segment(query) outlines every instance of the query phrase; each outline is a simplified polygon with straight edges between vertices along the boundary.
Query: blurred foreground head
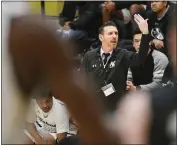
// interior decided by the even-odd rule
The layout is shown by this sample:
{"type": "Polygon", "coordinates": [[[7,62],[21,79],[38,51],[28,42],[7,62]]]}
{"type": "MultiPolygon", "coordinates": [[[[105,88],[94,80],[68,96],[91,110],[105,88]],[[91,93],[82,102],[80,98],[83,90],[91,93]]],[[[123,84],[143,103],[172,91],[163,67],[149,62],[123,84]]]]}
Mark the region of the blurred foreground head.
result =
{"type": "Polygon", "coordinates": [[[177,61],[176,63],[177,59],[176,44],[177,43],[176,36],[177,31],[176,28],[177,27],[176,24],[177,26],[176,19],[176,14],[177,14],[176,10],[177,6],[174,10],[173,14],[172,15],[169,20],[170,20],[168,32],[169,37],[168,35],[169,40],[168,38],[169,52],[169,54],[172,60],[173,63],[173,67],[176,74],[177,71],[177,61]]]}
{"type": "MultiPolygon", "coordinates": [[[[2,8],[2,31],[3,29],[2,38],[2,53],[3,58],[2,63],[3,70],[2,75],[3,81],[2,86],[2,101],[3,99],[2,108],[2,127],[3,125],[2,134],[3,144],[23,144],[23,131],[25,123],[25,117],[32,91],[39,85],[45,85],[51,87],[52,94],[56,97],[60,96],[60,100],[66,103],[70,112],[77,121],[81,131],[80,134],[86,142],[94,144],[110,144],[112,136],[108,130],[102,117],[100,104],[95,99],[93,94],[85,82],[86,81],[81,82],[81,76],[77,77],[73,70],[73,63],[70,52],[71,44],[60,41],[56,35],[56,29],[53,29],[53,25],[48,24],[46,21],[39,17],[29,15],[25,15],[19,9],[24,7],[15,2],[13,3],[4,1],[2,8]],[[19,14],[14,16],[14,13],[18,13],[19,14]]],[[[46,112],[51,108],[47,107],[46,112]]]]}

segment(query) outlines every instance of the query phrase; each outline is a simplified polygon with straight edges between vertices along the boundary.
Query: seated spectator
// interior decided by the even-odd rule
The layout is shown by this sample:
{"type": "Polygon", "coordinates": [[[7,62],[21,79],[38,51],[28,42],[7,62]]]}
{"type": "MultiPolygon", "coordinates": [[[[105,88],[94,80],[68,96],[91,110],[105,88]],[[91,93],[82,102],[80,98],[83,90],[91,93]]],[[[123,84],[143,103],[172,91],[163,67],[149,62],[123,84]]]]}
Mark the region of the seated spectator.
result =
{"type": "Polygon", "coordinates": [[[103,12],[107,12],[103,14],[107,15],[109,19],[108,20],[104,20],[103,18],[103,23],[109,20],[111,16],[112,17],[116,17],[121,20],[123,20],[126,25],[131,19],[131,15],[132,16],[139,10],[144,9],[144,7],[140,4],[145,4],[148,2],[144,1],[105,1],[103,5],[103,12]]]}
{"type": "MultiPolygon", "coordinates": [[[[101,2],[85,2],[83,3],[82,4],[82,11],[79,13],[79,17],[76,19],[70,19],[68,24],[65,23],[66,26],[67,24],[67,31],[63,31],[64,35],[65,33],[67,34],[66,37],[68,37],[70,39],[76,39],[76,40],[87,37],[87,36],[91,37],[95,37],[98,31],[98,29],[101,24],[99,21],[100,17],[99,13],[99,3],[101,2]]],[[[67,10],[70,11],[70,9],[67,10]]]]}
{"type": "MultiPolygon", "coordinates": [[[[168,64],[168,58],[162,53],[156,50],[154,50],[152,44],[150,44],[149,49],[148,55],[146,60],[144,64],[139,66],[134,67],[130,67],[128,73],[127,80],[127,90],[130,91],[134,91],[137,89],[145,90],[149,90],[154,88],[161,87],[161,83],[164,72],[165,69],[168,64]]],[[[142,34],[138,29],[134,32],[133,37],[133,45],[137,53],[138,52],[139,52],[142,34]]]]}
{"type": "Polygon", "coordinates": [[[64,1],[64,5],[62,11],[59,15],[59,24],[62,26],[66,25],[64,24],[66,23],[70,21],[70,22],[74,20],[76,13],[77,9],[78,11],[78,15],[82,13],[83,10],[86,3],[87,2],[81,1],[64,1]]]}
{"type": "MultiPolygon", "coordinates": [[[[54,98],[51,93],[50,90],[46,89],[38,93],[35,94],[35,100],[32,100],[31,105],[29,111],[29,115],[27,118],[27,123],[25,133],[29,136],[33,143],[38,144],[47,144],[47,143],[51,144],[55,144],[55,143],[60,141],[62,138],[66,137],[68,133],[70,133],[69,115],[66,107],[64,103],[54,98]]],[[[76,134],[76,129],[75,132],[72,129],[72,134],[76,134]]]]}
{"type": "Polygon", "coordinates": [[[145,8],[139,4],[146,4],[146,2],[142,1],[105,1],[103,5],[102,12],[102,20],[103,24],[108,21],[115,21],[113,22],[117,24],[120,29],[119,32],[120,39],[131,39],[132,36],[130,35],[131,33],[129,32],[132,32],[131,27],[129,23],[133,17],[134,14],[131,14],[145,8]]]}
{"type": "Polygon", "coordinates": [[[157,49],[162,52],[167,56],[168,56],[168,52],[167,41],[168,41],[167,36],[167,32],[168,22],[170,18],[172,13],[173,13],[175,4],[171,3],[167,1],[152,1],[151,3],[150,1],[151,10],[146,11],[143,15],[144,17],[149,19],[149,27],[151,35],[153,38],[153,42],[156,48],[157,49]]]}
{"type": "Polygon", "coordinates": [[[167,52],[168,52],[166,43],[167,41],[167,33],[168,21],[169,17],[171,14],[173,10],[173,6],[168,3],[170,2],[164,1],[157,2],[153,1],[155,2],[151,2],[151,8],[155,15],[153,15],[149,18],[151,26],[151,34],[154,38],[153,42],[155,46],[155,47],[168,56],[167,52]]]}

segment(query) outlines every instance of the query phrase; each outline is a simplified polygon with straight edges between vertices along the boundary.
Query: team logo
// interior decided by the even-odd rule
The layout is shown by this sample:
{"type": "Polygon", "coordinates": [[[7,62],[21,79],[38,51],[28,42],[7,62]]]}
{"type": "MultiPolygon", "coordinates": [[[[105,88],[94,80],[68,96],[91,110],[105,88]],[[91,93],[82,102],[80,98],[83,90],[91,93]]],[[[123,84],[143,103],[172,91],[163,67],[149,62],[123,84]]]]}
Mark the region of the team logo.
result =
{"type": "Polygon", "coordinates": [[[151,35],[156,39],[160,40],[164,40],[164,36],[161,30],[159,29],[161,28],[156,28],[158,27],[154,28],[151,30],[151,35]]]}
{"type": "Polygon", "coordinates": [[[110,63],[110,68],[116,67],[115,66],[116,61],[114,61],[110,63]]]}

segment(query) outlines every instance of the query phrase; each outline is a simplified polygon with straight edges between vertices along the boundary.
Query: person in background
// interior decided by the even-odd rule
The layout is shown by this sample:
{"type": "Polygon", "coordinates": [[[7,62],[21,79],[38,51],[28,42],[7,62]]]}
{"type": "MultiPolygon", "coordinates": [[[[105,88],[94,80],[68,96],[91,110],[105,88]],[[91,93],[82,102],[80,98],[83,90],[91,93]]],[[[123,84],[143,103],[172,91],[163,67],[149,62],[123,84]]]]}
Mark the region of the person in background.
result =
{"type": "Polygon", "coordinates": [[[59,141],[65,137],[66,137],[70,130],[69,119],[69,113],[68,113],[66,105],[61,101],[60,100],[56,100],[52,95],[51,91],[48,89],[44,89],[39,92],[40,93],[35,93],[34,98],[31,103],[31,106],[29,110],[29,116],[28,114],[26,129],[28,132],[32,137],[32,141],[36,144],[43,144],[47,143],[52,144],[59,143],[59,141]]]}
{"type": "Polygon", "coordinates": [[[116,24],[119,29],[119,40],[124,39],[131,39],[132,36],[130,35],[132,31],[131,27],[131,23],[128,23],[132,20],[135,13],[135,11],[140,11],[138,10],[143,9],[141,5],[139,4],[143,4],[147,2],[139,1],[105,1],[102,5],[102,22],[103,24],[108,21],[112,21],[116,24]]]}
{"type": "Polygon", "coordinates": [[[152,1],[151,4],[151,11],[147,12],[146,15],[149,20],[149,24],[151,36],[155,39],[153,39],[153,44],[155,45],[156,49],[157,49],[162,52],[167,56],[168,56],[168,46],[166,44],[168,43],[167,30],[169,22],[169,19],[175,8],[174,9],[175,4],[173,4],[167,1],[152,1]]]}
{"type": "MultiPolygon", "coordinates": [[[[65,2],[68,4],[65,6],[69,6],[66,14],[68,15],[69,13],[68,14],[69,10],[71,12],[69,8],[73,6],[75,10],[76,4],[80,4],[80,12],[78,18],[75,19],[73,16],[73,19],[69,18],[68,17],[68,21],[66,21],[64,25],[62,25],[64,29],[61,32],[61,34],[65,40],[67,38],[73,40],[77,40],[89,37],[95,37],[96,33],[98,29],[101,24],[100,23],[99,6],[100,2],[92,2],[89,1],[85,2],[65,2]],[[73,3],[75,4],[71,6],[70,4],[73,3]]],[[[64,12],[66,12],[67,7],[64,7],[64,12]]],[[[66,13],[62,13],[61,17],[64,17],[64,14],[66,13]]],[[[72,7],[71,11],[73,9],[72,7]]],[[[72,14],[74,14],[73,12],[72,14]]]]}
{"type": "MultiPolygon", "coordinates": [[[[130,91],[135,91],[138,89],[140,89],[144,91],[148,91],[148,90],[156,88],[161,87],[162,78],[165,70],[169,62],[167,57],[162,53],[154,49],[154,48],[151,42],[150,42],[149,46],[149,50],[148,55],[144,64],[136,67],[130,67],[128,72],[127,81],[127,90],[130,91]]],[[[138,29],[136,29],[133,34],[133,45],[137,53],[138,52],[139,52],[142,34],[140,30],[138,29]]]]}

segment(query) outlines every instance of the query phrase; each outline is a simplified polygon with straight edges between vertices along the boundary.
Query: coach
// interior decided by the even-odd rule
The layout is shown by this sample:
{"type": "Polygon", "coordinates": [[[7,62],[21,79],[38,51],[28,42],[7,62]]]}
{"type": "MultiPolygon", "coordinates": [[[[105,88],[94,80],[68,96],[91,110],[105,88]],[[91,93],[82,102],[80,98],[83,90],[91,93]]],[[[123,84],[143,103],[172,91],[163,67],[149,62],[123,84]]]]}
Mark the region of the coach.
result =
{"type": "Polygon", "coordinates": [[[94,89],[100,94],[96,94],[101,97],[105,104],[105,107],[106,111],[114,111],[115,108],[117,103],[125,92],[126,88],[126,84],[128,69],[131,66],[136,66],[142,64],[146,59],[148,53],[150,40],[147,20],[145,20],[139,15],[135,15],[134,18],[135,21],[138,25],[143,35],[141,41],[140,47],[140,51],[137,53],[131,52],[121,48],[117,48],[118,38],[118,30],[115,24],[114,23],[109,21],[103,25],[99,28],[99,38],[101,42],[101,47],[90,51],[86,53],[83,59],[81,67],[81,71],[84,71],[87,77],[95,83],[94,89]]]}

